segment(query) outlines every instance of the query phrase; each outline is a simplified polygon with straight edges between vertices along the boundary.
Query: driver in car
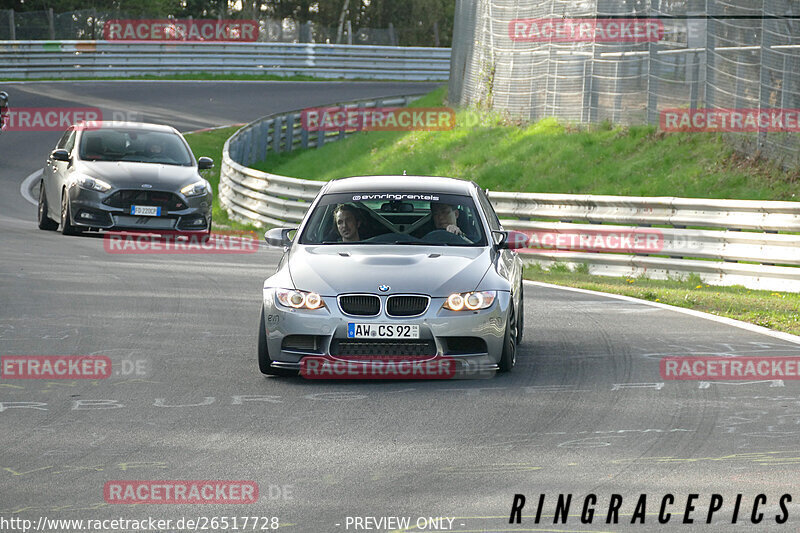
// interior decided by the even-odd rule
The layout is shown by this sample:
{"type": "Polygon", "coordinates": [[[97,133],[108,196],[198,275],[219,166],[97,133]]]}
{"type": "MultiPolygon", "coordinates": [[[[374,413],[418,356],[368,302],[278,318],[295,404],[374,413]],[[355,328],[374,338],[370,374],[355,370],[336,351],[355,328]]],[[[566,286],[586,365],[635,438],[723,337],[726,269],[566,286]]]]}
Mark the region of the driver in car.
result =
{"type": "Polygon", "coordinates": [[[435,228],[438,230],[445,230],[451,233],[467,238],[461,229],[457,226],[457,219],[460,213],[456,206],[450,204],[437,202],[431,202],[430,209],[435,228]]]}
{"type": "Polygon", "coordinates": [[[163,151],[163,146],[159,143],[152,143],[148,146],[147,151],[148,149],[148,155],[151,157],[156,157],[160,155],[163,151]]]}
{"type": "Polygon", "coordinates": [[[345,204],[340,204],[335,210],[333,214],[336,227],[341,238],[342,242],[353,242],[361,240],[359,234],[359,229],[362,224],[360,213],[352,206],[345,204]]]}

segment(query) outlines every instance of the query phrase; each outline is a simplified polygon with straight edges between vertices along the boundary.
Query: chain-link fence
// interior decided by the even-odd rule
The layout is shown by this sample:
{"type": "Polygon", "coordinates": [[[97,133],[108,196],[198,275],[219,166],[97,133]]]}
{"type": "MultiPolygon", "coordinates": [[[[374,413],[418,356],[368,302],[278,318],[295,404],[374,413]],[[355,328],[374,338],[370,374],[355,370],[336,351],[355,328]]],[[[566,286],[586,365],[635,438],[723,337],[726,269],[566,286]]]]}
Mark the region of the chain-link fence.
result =
{"type": "MultiPolygon", "coordinates": [[[[86,40],[103,39],[104,24],[110,19],[158,19],[162,17],[130,16],[123,12],[100,11],[95,9],[89,9],[58,14],[50,10],[22,12],[16,12],[12,10],[0,10],[0,40],[86,40]]],[[[345,21],[341,28],[324,26],[310,22],[302,23],[292,19],[263,18],[259,20],[258,42],[308,43],[381,45],[396,46],[401,45],[402,36],[410,30],[405,28],[359,28],[353,27],[349,21],[345,21]]],[[[431,33],[429,46],[438,46],[438,37],[431,33]]]]}
{"type": "MultiPolygon", "coordinates": [[[[791,0],[478,0],[457,0],[449,95],[453,103],[491,108],[523,121],[533,121],[550,115],[569,122],[593,123],[607,121],[623,124],[659,123],[665,109],[683,108],[784,110],[800,107],[800,2],[791,0]],[[615,18],[660,24],[662,33],[648,42],[605,42],[599,39],[568,39],[576,33],[550,31],[537,33],[545,19],[592,21],[596,24],[615,18]]],[[[800,166],[800,135],[795,131],[762,131],[729,134],[737,147],[750,153],[759,153],[792,167],[800,166]]]]}

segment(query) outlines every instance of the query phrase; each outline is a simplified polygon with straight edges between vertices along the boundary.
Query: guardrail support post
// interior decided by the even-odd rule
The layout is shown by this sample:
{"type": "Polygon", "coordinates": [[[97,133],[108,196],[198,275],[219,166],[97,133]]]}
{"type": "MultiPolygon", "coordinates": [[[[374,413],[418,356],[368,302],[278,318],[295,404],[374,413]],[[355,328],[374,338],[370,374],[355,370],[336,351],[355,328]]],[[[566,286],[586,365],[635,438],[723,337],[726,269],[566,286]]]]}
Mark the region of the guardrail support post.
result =
{"type": "Polygon", "coordinates": [[[287,116],[286,129],[286,133],[285,152],[293,152],[294,136],[294,123],[296,118],[294,114],[287,116]]]}
{"type": "Polygon", "coordinates": [[[280,145],[281,137],[283,134],[282,128],[283,118],[282,116],[277,116],[274,120],[273,134],[272,138],[273,150],[276,153],[280,153],[280,145]]]}

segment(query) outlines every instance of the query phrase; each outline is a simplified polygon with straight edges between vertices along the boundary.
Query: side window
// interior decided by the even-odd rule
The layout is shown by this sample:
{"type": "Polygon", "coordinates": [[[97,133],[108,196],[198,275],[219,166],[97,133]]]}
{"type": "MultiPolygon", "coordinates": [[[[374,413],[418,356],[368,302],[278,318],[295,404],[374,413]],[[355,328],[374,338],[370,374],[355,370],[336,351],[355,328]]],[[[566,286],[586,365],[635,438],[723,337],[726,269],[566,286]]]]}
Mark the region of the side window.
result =
{"type": "Polygon", "coordinates": [[[490,229],[494,231],[495,230],[502,230],[501,225],[497,216],[488,198],[482,189],[478,189],[478,197],[482,208],[486,215],[490,229]]]}
{"type": "Polygon", "coordinates": [[[69,134],[69,135],[65,144],[64,149],[71,153],[73,149],[75,144],[76,136],[75,130],[72,130],[69,134]]]}
{"type": "Polygon", "coordinates": [[[56,146],[56,149],[66,149],[66,145],[69,138],[74,132],[74,130],[67,130],[62,136],[58,142],[56,146]]]}

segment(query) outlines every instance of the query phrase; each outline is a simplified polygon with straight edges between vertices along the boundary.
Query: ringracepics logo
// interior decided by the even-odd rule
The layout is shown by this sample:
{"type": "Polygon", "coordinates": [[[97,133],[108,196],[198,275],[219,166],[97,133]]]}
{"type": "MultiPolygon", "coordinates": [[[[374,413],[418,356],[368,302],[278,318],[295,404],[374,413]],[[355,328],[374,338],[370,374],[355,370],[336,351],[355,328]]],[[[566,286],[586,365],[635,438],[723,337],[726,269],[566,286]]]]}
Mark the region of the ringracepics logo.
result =
{"type": "Polygon", "coordinates": [[[371,108],[340,107],[326,107],[322,108],[309,108],[302,111],[301,116],[302,128],[310,132],[339,131],[407,131],[415,130],[426,131],[440,131],[451,130],[455,125],[456,117],[453,109],[444,107],[434,108],[377,107],[371,108]]]}
{"type": "Polygon", "coordinates": [[[106,356],[91,356],[87,355],[71,356],[45,356],[12,355],[1,357],[2,379],[9,379],[104,379],[110,377],[112,366],[110,358],[106,356]]]}
{"type": "Polygon", "coordinates": [[[248,504],[257,503],[259,496],[259,489],[257,483],[250,481],[173,480],[138,480],[134,481],[107,481],[104,486],[104,501],[109,504],[248,504]]]}
{"type": "Polygon", "coordinates": [[[769,109],[747,108],[736,109],[732,108],[721,109],[665,109],[660,112],[660,129],[667,132],[800,132],[800,109],[783,109],[779,108],[769,109]]]}
{"type": "Polygon", "coordinates": [[[30,131],[34,132],[53,131],[62,132],[72,125],[79,122],[92,123],[102,120],[102,112],[99,108],[91,107],[75,107],[71,108],[55,107],[12,107],[4,115],[4,129],[11,131],[30,131]]]}
{"type": "Polygon", "coordinates": [[[227,231],[208,234],[202,233],[169,233],[155,234],[128,232],[109,232],[104,235],[104,250],[111,254],[244,254],[257,252],[259,248],[259,240],[255,232],[239,231],[227,231]]]}
{"type": "Polygon", "coordinates": [[[615,19],[563,18],[537,18],[535,19],[515,19],[510,22],[508,28],[510,40],[518,42],[605,42],[609,43],[638,42],[656,42],[662,40],[664,33],[664,26],[662,21],[658,19],[629,19],[619,18],[615,19]]]}
{"type": "Polygon", "coordinates": [[[727,380],[800,380],[800,357],[739,357],[727,358],[710,356],[682,357],[665,357],[660,360],[660,376],[666,380],[698,380],[702,381],[727,380]]]}
{"type": "Polygon", "coordinates": [[[378,358],[362,357],[331,358],[320,356],[304,357],[301,361],[300,375],[308,379],[449,379],[455,376],[456,370],[455,360],[450,359],[432,359],[428,357],[394,356],[387,356],[378,358]]]}

